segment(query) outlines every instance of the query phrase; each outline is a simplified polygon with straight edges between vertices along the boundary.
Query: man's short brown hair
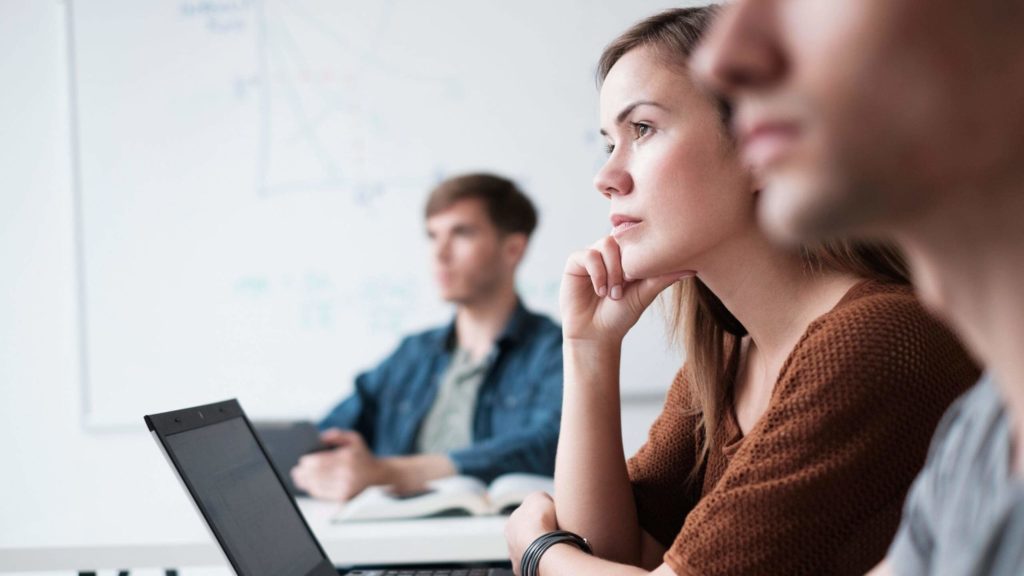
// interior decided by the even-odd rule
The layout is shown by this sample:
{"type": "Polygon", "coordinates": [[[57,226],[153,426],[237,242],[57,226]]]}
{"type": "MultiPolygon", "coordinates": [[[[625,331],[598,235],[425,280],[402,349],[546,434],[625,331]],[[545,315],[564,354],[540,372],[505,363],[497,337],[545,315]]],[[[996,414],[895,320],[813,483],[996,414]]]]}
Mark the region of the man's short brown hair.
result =
{"type": "Polygon", "coordinates": [[[478,199],[482,201],[493,224],[503,233],[522,233],[529,237],[537,225],[538,217],[535,207],[528,197],[510,180],[492,174],[477,173],[463,175],[446,179],[433,189],[428,198],[424,214],[428,218],[449,208],[457,202],[468,199],[478,199]]]}

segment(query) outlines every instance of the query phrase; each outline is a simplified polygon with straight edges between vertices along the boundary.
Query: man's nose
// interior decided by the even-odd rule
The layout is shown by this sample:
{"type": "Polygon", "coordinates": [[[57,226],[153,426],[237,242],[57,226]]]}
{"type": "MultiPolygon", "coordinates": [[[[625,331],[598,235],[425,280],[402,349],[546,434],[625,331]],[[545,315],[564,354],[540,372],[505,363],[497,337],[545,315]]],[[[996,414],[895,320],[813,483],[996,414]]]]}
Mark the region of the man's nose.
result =
{"type": "Polygon", "coordinates": [[[437,239],[433,245],[433,253],[435,260],[442,262],[447,261],[451,255],[451,243],[446,239],[437,239]]]}
{"type": "Polygon", "coordinates": [[[691,69],[696,79],[716,93],[728,96],[734,96],[746,89],[762,86],[778,79],[785,68],[785,61],[775,37],[777,16],[777,0],[737,0],[723,10],[691,59],[691,69]]]}

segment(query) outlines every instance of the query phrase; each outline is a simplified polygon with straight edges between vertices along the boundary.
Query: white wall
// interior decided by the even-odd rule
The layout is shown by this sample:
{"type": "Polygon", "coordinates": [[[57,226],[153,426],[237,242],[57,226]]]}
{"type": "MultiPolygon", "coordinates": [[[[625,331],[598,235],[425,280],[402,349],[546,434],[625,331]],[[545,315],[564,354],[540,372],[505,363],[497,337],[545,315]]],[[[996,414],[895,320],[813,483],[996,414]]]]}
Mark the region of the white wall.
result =
{"type": "MultiPolygon", "coordinates": [[[[81,419],[75,250],[64,5],[56,0],[0,0],[0,279],[0,495],[0,556],[3,548],[48,545],[82,545],[106,543],[141,543],[152,540],[187,541],[206,537],[152,441],[145,433],[85,432],[81,419]]],[[[636,448],[658,407],[649,405],[630,408],[625,425],[627,449],[636,448]]]]}
{"type": "Polygon", "coordinates": [[[170,537],[198,533],[201,527],[187,512],[164,465],[145,434],[86,434],[81,427],[75,270],[63,5],[55,0],[29,1],[4,0],[0,5],[0,77],[5,78],[0,96],[0,307],[0,491],[4,495],[0,520],[0,548],[48,544],[87,544],[97,541],[136,541],[143,526],[148,534],[170,537]],[[151,519],[153,511],[168,514],[170,529],[151,519]],[[148,506],[153,498],[173,500],[148,506]]]}

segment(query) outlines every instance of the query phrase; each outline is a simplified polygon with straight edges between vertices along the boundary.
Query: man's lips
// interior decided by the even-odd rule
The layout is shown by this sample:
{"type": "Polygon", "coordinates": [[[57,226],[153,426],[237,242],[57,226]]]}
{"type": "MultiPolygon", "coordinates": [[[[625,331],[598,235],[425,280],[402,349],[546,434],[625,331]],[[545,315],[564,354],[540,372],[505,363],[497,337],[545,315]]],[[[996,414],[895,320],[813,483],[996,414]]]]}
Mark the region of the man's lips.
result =
{"type": "Polygon", "coordinates": [[[740,146],[744,162],[756,171],[760,171],[770,168],[779,162],[792,149],[799,135],[799,129],[795,123],[780,121],[764,121],[751,123],[740,128],[740,146]]]}

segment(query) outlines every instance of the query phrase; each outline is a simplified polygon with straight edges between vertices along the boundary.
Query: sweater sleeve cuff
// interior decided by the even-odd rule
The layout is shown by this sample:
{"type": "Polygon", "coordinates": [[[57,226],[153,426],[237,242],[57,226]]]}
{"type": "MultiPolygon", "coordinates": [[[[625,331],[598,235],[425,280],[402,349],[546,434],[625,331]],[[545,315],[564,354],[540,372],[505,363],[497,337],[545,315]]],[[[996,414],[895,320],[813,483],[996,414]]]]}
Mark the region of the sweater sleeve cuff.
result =
{"type": "Polygon", "coordinates": [[[693,568],[678,554],[671,548],[663,555],[663,560],[673,571],[676,576],[705,576],[702,572],[693,568]]]}

